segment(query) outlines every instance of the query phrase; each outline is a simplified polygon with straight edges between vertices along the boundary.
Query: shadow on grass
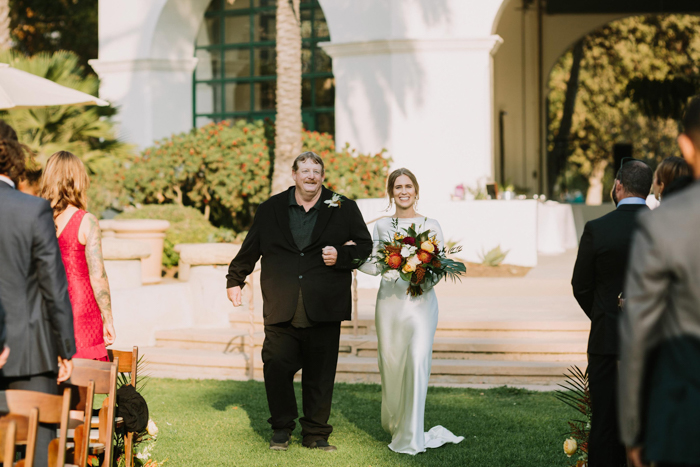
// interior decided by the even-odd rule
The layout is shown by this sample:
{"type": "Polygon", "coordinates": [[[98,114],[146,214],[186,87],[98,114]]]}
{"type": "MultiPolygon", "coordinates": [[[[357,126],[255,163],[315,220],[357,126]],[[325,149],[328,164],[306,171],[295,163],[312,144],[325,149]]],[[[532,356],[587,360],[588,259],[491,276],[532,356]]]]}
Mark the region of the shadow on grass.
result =
{"type": "Polygon", "coordinates": [[[207,402],[216,410],[224,412],[231,407],[238,407],[246,412],[250,421],[250,426],[258,436],[267,441],[272,433],[268,422],[269,412],[265,390],[264,383],[255,381],[223,381],[218,386],[216,391],[209,392],[207,402]]]}

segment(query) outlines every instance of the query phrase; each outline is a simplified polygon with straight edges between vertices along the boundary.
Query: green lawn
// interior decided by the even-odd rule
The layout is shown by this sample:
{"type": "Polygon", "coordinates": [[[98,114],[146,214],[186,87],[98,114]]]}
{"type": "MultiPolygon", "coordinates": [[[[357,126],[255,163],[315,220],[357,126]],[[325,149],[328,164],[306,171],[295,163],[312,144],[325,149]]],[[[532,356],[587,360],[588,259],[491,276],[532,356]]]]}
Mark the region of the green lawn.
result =
{"type": "MultiPolygon", "coordinates": [[[[168,459],[166,466],[400,466],[551,467],[568,465],[562,449],[567,420],[575,414],[549,393],[539,393],[505,387],[488,390],[439,388],[430,388],[427,400],[425,423],[427,428],[440,424],[466,439],[458,445],[448,445],[414,456],[393,453],[387,447],[391,437],[381,429],[380,418],[381,391],[378,385],[336,384],[331,422],[335,429],[330,441],[340,449],[333,453],[314,451],[301,447],[300,426],[295,429],[289,451],[275,453],[267,448],[271,432],[267,422],[268,414],[263,383],[257,382],[153,379],[149,382],[144,394],[149,404],[150,412],[160,431],[153,455],[158,460],[168,459]]],[[[297,385],[298,404],[301,412],[300,389],[297,385]]]]}

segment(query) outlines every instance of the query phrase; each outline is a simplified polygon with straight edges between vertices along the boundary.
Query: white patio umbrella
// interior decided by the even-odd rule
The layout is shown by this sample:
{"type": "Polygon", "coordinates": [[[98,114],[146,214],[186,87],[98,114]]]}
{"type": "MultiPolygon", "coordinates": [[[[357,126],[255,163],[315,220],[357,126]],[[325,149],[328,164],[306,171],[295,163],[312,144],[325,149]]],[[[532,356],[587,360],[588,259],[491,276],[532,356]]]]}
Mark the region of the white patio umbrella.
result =
{"type": "Polygon", "coordinates": [[[60,105],[89,105],[108,106],[108,102],[88,94],[61,85],[41,77],[14,68],[5,63],[0,63],[0,110],[35,108],[60,105]]]}

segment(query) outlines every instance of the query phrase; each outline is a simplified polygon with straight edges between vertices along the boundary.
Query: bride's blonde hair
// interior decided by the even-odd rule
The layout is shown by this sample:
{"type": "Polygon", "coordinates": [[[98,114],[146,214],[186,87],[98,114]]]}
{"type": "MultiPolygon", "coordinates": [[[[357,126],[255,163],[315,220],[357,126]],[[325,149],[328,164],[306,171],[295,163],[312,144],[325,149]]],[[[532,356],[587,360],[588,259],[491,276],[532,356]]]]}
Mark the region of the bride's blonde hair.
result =
{"type": "Polygon", "coordinates": [[[69,205],[73,205],[82,210],[87,210],[87,190],[89,186],[89,178],[82,161],[75,155],[67,151],[59,151],[50,156],[45,168],[42,179],[40,196],[48,200],[54,212],[54,218],[61,214],[69,205]]]}
{"type": "Polygon", "coordinates": [[[417,179],[413,173],[409,169],[405,168],[400,168],[393,171],[388,177],[387,182],[386,192],[389,199],[389,205],[387,211],[393,206],[394,200],[393,189],[396,181],[399,176],[406,175],[411,180],[414,185],[416,193],[416,199],[418,198],[419,192],[419,185],[417,179]]]}

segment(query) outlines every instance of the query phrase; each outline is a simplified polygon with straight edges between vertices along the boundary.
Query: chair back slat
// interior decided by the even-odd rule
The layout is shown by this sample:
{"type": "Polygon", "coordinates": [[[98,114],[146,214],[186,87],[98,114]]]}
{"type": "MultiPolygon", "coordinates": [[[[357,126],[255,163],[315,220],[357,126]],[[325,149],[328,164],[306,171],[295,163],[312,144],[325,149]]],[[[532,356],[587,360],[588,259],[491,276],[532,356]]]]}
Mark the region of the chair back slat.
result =
{"type": "Polygon", "coordinates": [[[0,420],[0,445],[4,447],[0,452],[0,462],[6,463],[6,459],[10,461],[6,465],[11,465],[15,457],[15,446],[18,438],[20,439],[25,439],[28,426],[28,419],[25,417],[17,416],[12,418],[7,418],[3,417],[3,420],[0,420]],[[22,420],[25,428],[24,433],[24,437],[20,436],[18,437],[18,422],[21,422],[22,420]]]}
{"type": "Polygon", "coordinates": [[[82,359],[73,359],[74,368],[70,378],[66,383],[74,386],[87,387],[90,381],[95,381],[95,394],[108,394],[111,388],[110,383],[112,366],[112,362],[106,362],[82,359]]]}
{"type": "Polygon", "coordinates": [[[134,345],[132,351],[112,350],[113,349],[108,350],[109,359],[114,362],[117,357],[119,362],[118,369],[119,373],[129,373],[131,378],[130,383],[132,386],[136,386],[138,355],[138,347],[134,345]]]}
{"type": "MultiPolygon", "coordinates": [[[[4,392],[7,402],[9,413],[0,419],[0,430],[4,431],[4,424],[9,427],[13,427],[15,439],[21,442],[26,441],[27,448],[23,465],[30,466],[34,464],[38,427],[39,423],[59,424],[60,432],[56,465],[65,465],[66,434],[68,429],[68,418],[70,407],[70,391],[65,389],[62,396],[26,390],[8,390],[4,392]]],[[[6,438],[3,457],[9,455],[9,442],[6,438]]]]}

